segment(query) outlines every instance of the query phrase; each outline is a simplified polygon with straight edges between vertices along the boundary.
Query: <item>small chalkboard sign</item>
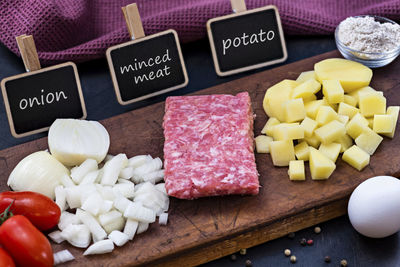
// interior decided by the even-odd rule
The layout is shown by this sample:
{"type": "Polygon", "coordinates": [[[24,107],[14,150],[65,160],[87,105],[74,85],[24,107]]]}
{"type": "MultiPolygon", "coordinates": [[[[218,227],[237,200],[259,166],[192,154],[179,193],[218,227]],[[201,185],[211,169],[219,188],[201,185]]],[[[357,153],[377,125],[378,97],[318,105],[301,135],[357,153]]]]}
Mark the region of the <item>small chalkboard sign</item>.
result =
{"type": "Polygon", "coordinates": [[[287,52],[282,28],[279,13],[276,7],[271,5],[247,11],[244,0],[231,0],[233,10],[236,14],[210,19],[207,23],[207,28],[215,69],[219,76],[224,76],[246,71],[282,62],[287,59],[287,52]]]}
{"type": "Polygon", "coordinates": [[[145,37],[136,3],[123,8],[124,13],[129,31],[134,40],[108,48],[106,54],[117,98],[118,102],[123,105],[132,103],[186,86],[188,82],[188,78],[181,50],[177,33],[173,30],[169,30],[145,37]]]}
{"type": "MultiPolygon", "coordinates": [[[[26,67],[29,72],[22,74],[6,78],[1,81],[1,87],[11,132],[13,136],[18,138],[48,130],[49,126],[58,118],[71,118],[82,119],[86,118],[86,110],[76,65],[71,62],[61,64],[46,68],[40,69],[40,65],[33,66],[28,60],[32,55],[22,51],[29,49],[25,46],[22,50],[20,45],[20,51],[26,67]]],[[[24,36],[32,41],[27,41],[34,44],[32,36],[24,36]]],[[[38,64],[38,58],[33,60],[38,64]]],[[[31,53],[33,48],[29,48],[31,53]]],[[[23,43],[24,40],[19,40],[23,43]]],[[[36,52],[36,47],[33,51],[36,52]]]]}

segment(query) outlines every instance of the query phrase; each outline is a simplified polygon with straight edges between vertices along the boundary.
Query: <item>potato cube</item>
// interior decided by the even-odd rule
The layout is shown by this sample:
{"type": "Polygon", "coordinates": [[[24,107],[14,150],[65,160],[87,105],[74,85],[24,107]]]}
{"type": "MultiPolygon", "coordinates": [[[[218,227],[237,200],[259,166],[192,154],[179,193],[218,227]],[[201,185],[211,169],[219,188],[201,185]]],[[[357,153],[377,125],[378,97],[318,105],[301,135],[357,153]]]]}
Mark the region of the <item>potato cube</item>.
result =
{"type": "Polygon", "coordinates": [[[322,142],[320,143],[328,144],[338,139],[346,133],[345,127],[343,124],[336,120],[334,120],[319,128],[315,130],[315,134],[317,138],[322,142]]]}
{"type": "Polygon", "coordinates": [[[295,155],[298,160],[308,161],[309,159],[309,147],[306,141],[302,141],[302,142],[298,144],[294,147],[295,155]]]}
{"type": "Polygon", "coordinates": [[[272,136],[273,132],[273,127],[276,125],[280,124],[280,121],[277,119],[273,117],[270,117],[267,122],[261,131],[262,134],[267,134],[268,136],[272,136]]]}
{"type": "Polygon", "coordinates": [[[393,138],[395,131],[397,123],[400,107],[398,106],[391,106],[387,108],[387,115],[391,115],[393,120],[393,124],[394,126],[392,132],[388,134],[382,134],[388,137],[393,138]]]}
{"type": "Polygon", "coordinates": [[[353,145],[353,146],[346,150],[343,154],[342,159],[350,165],[356,169],[360,171],[366,166],[369,164],[370,159],[370,155],[356,145],[353,145]]]}
{"type": "Polygon", "coordinates": [[[315,72],[313,71],[305,71],[307,72],[302,72],[298,77],[296,80],[296,82],[303,83],[310,79],[314,79],[314,80],[316,79],[315,72]]]}
{"type": "Polygon", "coordinates": [[[324,80],[323,83],[323,94],[327,99],[328,103],[332,104],[339,103],[344,101],[344,91],[339,81],[337,80],[324,80]]]}
{"type": "Polygon", "coordinates": [[[305,180],[305,174],[304,161],[302,160],[294,160],[289,162],[289,168],[288,172],[290,180],[305,180]]]}
{"type": "Polygon", "coordinates": [[[304,128],[297,123],[280,123],[282,124],[275,125],[273,129],[273,133],[272,135],[274,139],[274,140],[278,141],[287,140],[294,140],[304,138],[304,128]]]}
{"type": "Polygon", "coordinates": [[[310,79],[302,83],[293,89],[292,95],[291,97],[295,99],[296,98],[300,98],[307,99],[311,97],[320,90],[321,86],[321,84],[314,79],[310,79]]]}
{"type": "Polygon", "coordinates": [[[336,113],[338,109],[338,104],[336,103],[329,103],[326,97],[325,96],[321,99],[324,101],[324,105],[326,106],[330,106],[336,113]]]}
{"type": "Polygon", "coordinates": [[[305,103],[305,105],[306,115],[311,118],[314,119],[316,118],[318,112],[320,107],[324,105],[324,101],[322,100],[315,100],[305,103]]]}
{"type": "Polygon", "coordinates": [[[353,144],[353,139],[348,135],[346,134],[337,140],[335,140],[335,142],[341,144],[341,148],[340,153],[342,153],[352,146],[353,144]]]}
{"type": "Polygon", "coordinates": [[[346,128],[346,133],[351,137],[354,139],[358,137],[362,132],[368,129],[368,121],[359,113],[358,113],[347,123],[346,128]]]}
{"type": "Polygon", "coordinates": [[[368,122],[368,127],[372,129],[373,127],[374,117],[368,117],[370,118],[366,118],[368,122]]]}
{"type": "Polygon", "coordinates": [[[352,106],[356,107],[358,103],[358,100],[354,97],[350,95],[345,94],[344,97],[344,103],[345,103],[352,106]]]}
{"type": "Polygon", "coordinates": [[[309,102],[311,101],[315,101],[317,99],[316,95],[312,94],[314,95],[310,95],[309,97],[304,97],[303,99],[304,105],[309,102]]]}
{"type": "Polygon", "coordinates": [[[321,152],[317,150],[314,148],[310,148],[310,157],[309,161],[311,174],[313,180],[315,180],[328,179],[335,169],[336,167],[335,163],[327,157],[321,152]]]}
{"type": "Polygon", "coordinates": [[[317,127],[318,125],[316,121],[312,119],[308,118],[310,117],[305,117],[305,118],[301,123],[300,125],[304,128],[304,136],[309,137],[311,137],[314,131],[317,127]]]}
{"type": "Polygon", "coordinates": [[[349,120],[349,116],[343,115],[338,115],[338,121],[345,125],[347,124],[349,120]]]}
{"type": "Polygon", "coordinates": [[[274,166],[288,166],[290,161],[295,159],[294,149],[293,142],[292,140],[287,140],[283,141],[274,141],[270,142],[270,152],[271,156],[274,166]]]}
{"type": "Polygon", "coordinates": [[[327,157],[335,163],[341,150],[341,144],[337,143],[331,143],[329,144],[321,144],[319,148],[319,151],[325,155],[327,157]]]}
{"type": "Polygon", "coordinates": [[[383,138],[372,130],[368,128],[368,130],[362,132],[355,140],[355,144],[366,152],[370,155],[373,155],[376,150],[380,144],[382,142],[383,138]]]}
{"type": "Polygon", "coordinates": [[[377,92],[376,90],[369,86],[365,86],[367,87],[363,87],[348,94],[351,96],[356,99],[357,105],[359,102],[359,98],[360,94],[368,93],[373,92],[377,92]]]}
{"type": "Polygon", "coordinates": [[[339,105],[338,110],[338,114],[342,115],[346,115],[347,116],[351,119],[354,118],[352,117],[358,113],[359,113],[359,109],[350,105],[347,104],[343,102],[342,101],[339,105]]]}
{"type": "Polygon", "coordinates": [[[310,137],[304,137],[302,141],[306,141],[308,145],[309,145],[315,148],[318,148],[321,142],[320,141],[316,136],[315,133],[310,137]]]}
{"type": "Polygon", "coordinates": [[[334,120],[338,120],[338,116],[336,112],[329,106],[321,106],[319,109],[315,120],[316,120],[319,126],[324,125],[334,120]]]}
{"type": "Polygon", "coordinates": [[[306,114],[304,103],[302,98],[297,98],[299,99],[293,99],[286,101],[283,105],[284,112],[285,116],[285,121],[289,123],[299,121],[304,119],[306,114]]]}
{"type": "Polygon", "coordinates": [[[374,131],[377,133],[390,133],[392,132],[394,127],[394,123],[393,116],[389,115],[374,115],[373,130],[374,131]]]}
{"type": "Polygon", "coordinates": [[[385,114],[386,112],[386,99],[383,95],[378,92],[374,93],[366,93],[360,94],[359,105],[361,114],[365,117],[373,116],[374,115],[385,114]]]}
{"type": "Polygon", "coordinates": [[[256,148],[257,153],[269,153],[269,143],[273,141],[273,138],[269,136],[261,135],[260,135],[255,138],[256,148]]]}

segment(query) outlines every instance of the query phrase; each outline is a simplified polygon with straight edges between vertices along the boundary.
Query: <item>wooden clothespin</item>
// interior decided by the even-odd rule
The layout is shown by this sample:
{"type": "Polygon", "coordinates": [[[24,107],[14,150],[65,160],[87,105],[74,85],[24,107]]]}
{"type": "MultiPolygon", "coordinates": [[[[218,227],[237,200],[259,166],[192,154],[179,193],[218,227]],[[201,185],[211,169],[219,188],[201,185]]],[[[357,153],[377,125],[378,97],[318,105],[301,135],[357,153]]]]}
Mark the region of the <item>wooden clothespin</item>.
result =
{"type": "Polygon", "coordinates": [[[247,10],[245,2],[245,0],[231,0],[231,3],[232,9],[234,13],[238,13],[243,12],[247,10]]]}
{"type": "Polygon", "coordinates": [[[145,37],[145,35],[143,27],[138,8],[136,3],[133,3],[121,8],[123,12],[125,18],[129,33],[132,40],[137,39],[139,39],[145,37]]]}
{"type": "Polygon", "coordinates": [[[16,38],[16,39],[21,56],[24,63],[25,68],[27,72],[35,71],[40,69],[41,67],[36,48],[33,37],[32,35],[28,35],[24,34],[17,37],[16,38]]]}

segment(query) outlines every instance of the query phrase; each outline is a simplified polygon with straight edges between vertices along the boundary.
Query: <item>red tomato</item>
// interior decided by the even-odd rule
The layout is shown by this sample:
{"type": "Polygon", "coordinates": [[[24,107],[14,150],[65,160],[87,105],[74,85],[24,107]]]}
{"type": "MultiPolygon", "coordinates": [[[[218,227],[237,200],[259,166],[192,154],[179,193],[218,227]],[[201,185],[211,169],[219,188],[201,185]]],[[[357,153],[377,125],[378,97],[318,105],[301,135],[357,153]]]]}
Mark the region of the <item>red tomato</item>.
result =
{"type": "Polygon", "coordinates": [[[18,266],[41,267],[51,267],[54,263],[53,254],[51,246],[47,238],[25,217],[21,215],[15,215],[6,220],[0,227],[0,243],[12,257],[18,266]]]}
{"type": "Polygon", "coordinates": [[[15,265],[13,260],[9,254],[2,248],[0,248],[0,267],[15,267],[15,265]]]}
{"type": "Polygon", "coordinates": [[[11,212],[16,215],[23,215],[27,218],[41,231],[48,230],[54,227],[59,221],[60,216],[61,212],[57,204],[51,199],[44,195],[34,192],[27,191],[19,192],[8,191],[0,193],[0,213],[3,212],[14,200],[14,202],[10,209],[11,212]]]}

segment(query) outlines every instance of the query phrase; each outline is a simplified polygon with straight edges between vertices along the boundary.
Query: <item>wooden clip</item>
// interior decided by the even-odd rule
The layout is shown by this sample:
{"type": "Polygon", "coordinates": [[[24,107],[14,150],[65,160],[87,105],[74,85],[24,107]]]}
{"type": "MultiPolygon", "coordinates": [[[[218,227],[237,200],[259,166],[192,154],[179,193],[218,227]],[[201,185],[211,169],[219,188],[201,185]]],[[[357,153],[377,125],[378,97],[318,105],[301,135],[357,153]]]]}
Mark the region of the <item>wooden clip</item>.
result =
{"type": "Polygon", "coordinates": [[[143,27],[138,8],[136,3],[134,3],[123,7],[122,8],[122,9],[126,22],[131,39],[139,39],[145,37],[145,35],[143,27]]]}
{"type": "Polygon", "coordinates": [[[247,10],[245,2],[245,0],[231,0],[231,3],[232,9],[234,13],[238,13],[243,12],[247,10]]]}
{"type": "Polygon", "coordinates": [[[41,68],[40,63],[37,52],[33,37],[32,35],[28,35],[24,34],[17,37],[16,38],[16,39],[20,53],[21,53],[21,57],[24,63],[25,68],[27,72],[38,70],[41,68]]]}

